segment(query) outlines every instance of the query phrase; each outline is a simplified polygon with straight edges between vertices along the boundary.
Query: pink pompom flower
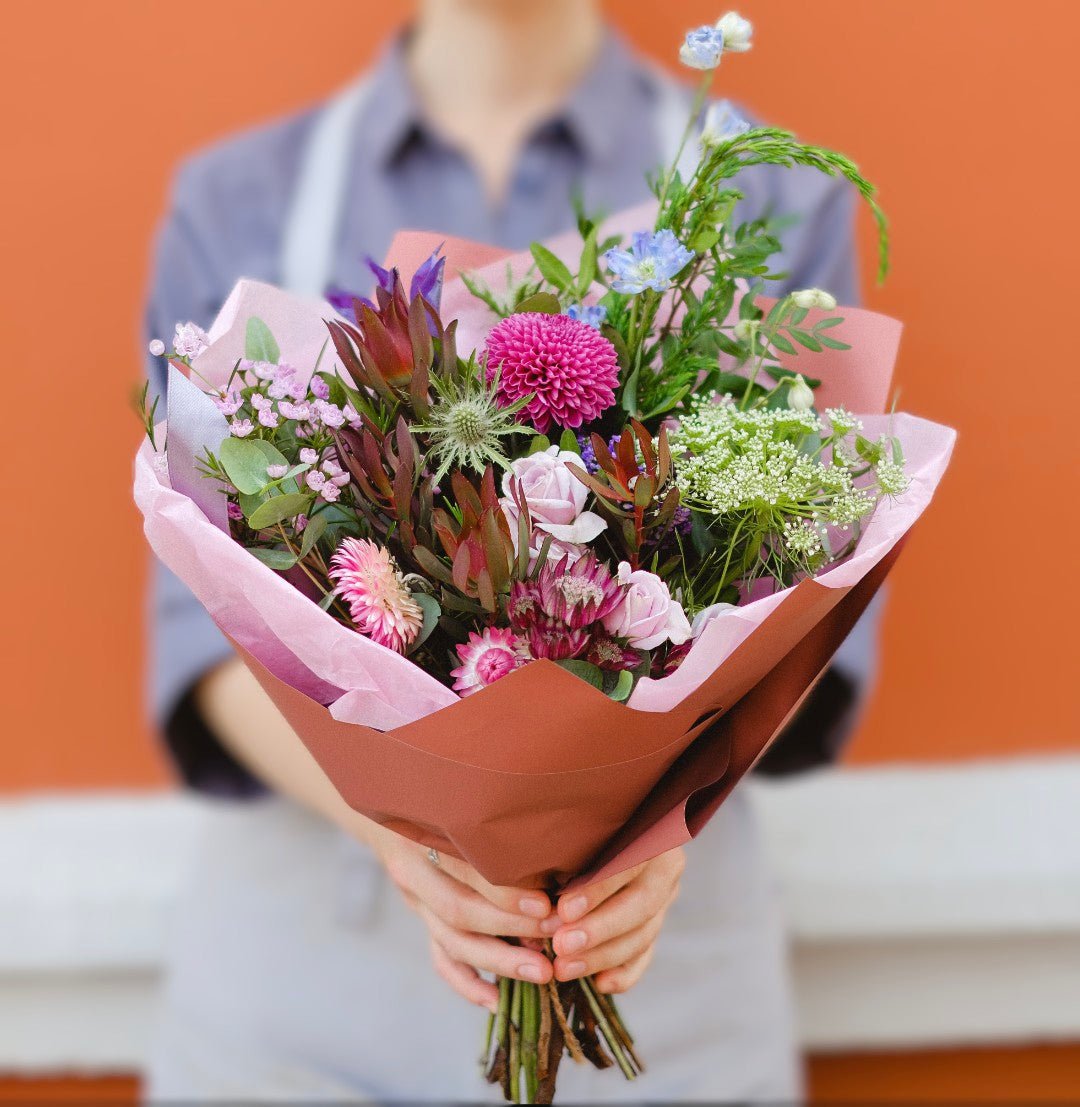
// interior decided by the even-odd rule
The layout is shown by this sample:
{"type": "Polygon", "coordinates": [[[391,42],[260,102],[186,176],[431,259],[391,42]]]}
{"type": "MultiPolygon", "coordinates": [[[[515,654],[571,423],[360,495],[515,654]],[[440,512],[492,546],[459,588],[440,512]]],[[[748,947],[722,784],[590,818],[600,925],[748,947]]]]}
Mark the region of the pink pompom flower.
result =
{"type": "Polygon", "coordinates": [[[481,690],[524,665],[530,658],[513,632],[507,629],[488,627],[480,634],[470,632],[468,641],[457,646],[456,651],[462,664],[450,673],[455,678],[453,687],[463,698],[481,690]]]}
{"type": "Polygon", "coordinates": [[[562,315],[526,312],[508,316],[493,328],[487,339],[486,368],[488,383],[497,382],[497,399],[506,406],[531,395],[522,416],[543,434],[553,426],[576,428],[593,421],[614,403],[618,377],[618,359],[613,345],[589,325],[562,315]]]}
{"type": "Polygon", "coordinates": [[[348,603],[354,624],[361,634],[401,654],[415,640],[423,624],[423,611],[404,584],[402,577],[388,551],[365,539],[345,538],[332,557],[329,574],[337,586],[336,593],[348,603]]]}

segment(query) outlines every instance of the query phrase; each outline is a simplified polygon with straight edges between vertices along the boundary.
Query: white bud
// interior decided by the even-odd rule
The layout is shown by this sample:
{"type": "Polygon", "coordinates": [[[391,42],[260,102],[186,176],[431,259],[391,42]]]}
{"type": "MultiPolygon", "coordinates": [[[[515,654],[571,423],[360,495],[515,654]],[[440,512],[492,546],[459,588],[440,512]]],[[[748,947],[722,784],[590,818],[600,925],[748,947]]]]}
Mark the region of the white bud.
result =
{"type": "Polygon", "coordinates": [[[724,37],[724,50],[734,52],[746,52],[752,47],[751,39],[753,30],[752,23],[734,11],[730,11],[720,18],[715,25],[717,29],[721,31],[724,37]]]}
{"type": "Polygon", "coordinates": [[[807,411],[813,407],[814,399],[814,392],[805,381],[800,373],[793,379],[789,379],[789,386],[787,404],[790,409],[798,411],[807,411]]]}
{"type": "Polygon", "coordinates": [[[834,296],[824,290],[816,288],[811,288],[790,293],[790,297],[793,303],[799,308],[808,310],[816,308],[821,310],[830,311],[836,308],[837,302],[834,296]]]}
{"type": "Polygon", "coordinates": [[[159,357],[165,353],[166,346],[162,340],[155,338],[149,342],[148,347],[149,352],[152,356],[159,357]]]}
{"type": "Polygon", "coordinates": [[[735,325],[733,331],[735,338],[741,341],[746,341],[758,328],[758,321],[746,319],[738,321],[735,325]]]}

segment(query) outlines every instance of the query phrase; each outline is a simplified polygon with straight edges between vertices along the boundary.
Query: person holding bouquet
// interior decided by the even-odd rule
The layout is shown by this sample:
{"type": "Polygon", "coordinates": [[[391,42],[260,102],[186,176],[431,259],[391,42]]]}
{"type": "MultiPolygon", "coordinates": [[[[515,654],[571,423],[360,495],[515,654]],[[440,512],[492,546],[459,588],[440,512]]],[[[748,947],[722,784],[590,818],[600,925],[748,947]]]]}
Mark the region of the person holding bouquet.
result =
{"type": "MultiPolygon", "coordinates": [[[[601,990],[626,993],[630,1021],[650,1043],[650,1067],[635,1088],[567,1066],[559,1090],[572,1099],[788,1100],[798,1096],[799,1078],[782,931],[750,810],[737,794],[700,841],[554,902],[534,890],[493,887],[464,862],[429,851],[363,818],[347,806],[197,603],[177,580],[161,569],[155,590],[153,699],[172,754],[189,787],[214,796],[251,802],[213,805],[188,898],[176,921],[168,979],[147,1087],[149,1099],[293,1098],[472,1099],[477,1091],[470,1020],[457,1017],[461,999],[491,1008],[497,996],[485,973],[537,982],[595,974],[601,990]],[[533,946],[552,939],[554,964],[533,946]]],[[[170,334],[175,319],[209,322],[238,276],[255,277],[307,293],[363,285],[363,257],[382,257],[395,228],[425,226],[515,249],[566,228],[567,197],[577,189],[589,209],[617,210],[644,199],[643,175],[678,151],[691,93],[635,56],[605,24],[593,0],[424,0],[408,32],[388,47],[374,69],[320,108],[226,142],[183,165],[160,237],[148,318],[150,335],[170,334]]],[[[785,236],[778,293],[820,285],[846,304],[857,300],[850,190],[816,173],[761,166],[739,178],[749,210],[797,218],[785,236]]],[[[764,766],[783,772],[825,762],[842,743],[865,683],[873,631],[865,619],[764,766]]],[[[749,48],[750,25],[733,14],[724,18],[727,51],[749,48]]],[[[165,363],[154,360],[150,379],[161,389],[165,363]]]]}

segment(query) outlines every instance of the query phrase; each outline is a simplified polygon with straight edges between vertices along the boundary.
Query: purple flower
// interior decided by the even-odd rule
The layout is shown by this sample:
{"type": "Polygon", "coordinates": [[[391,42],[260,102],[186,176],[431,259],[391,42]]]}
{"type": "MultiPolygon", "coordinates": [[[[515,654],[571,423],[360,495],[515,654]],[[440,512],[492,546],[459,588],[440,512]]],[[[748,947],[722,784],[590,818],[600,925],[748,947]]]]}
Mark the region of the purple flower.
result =
{"type": "Polygon", "coordinates": [[[229,520],[239,521],[244,518],[243,512],[238,503],[230,500],[227,505],[227,512],[229,520]]]}
{"type": "Polygon", "coordinates": [[[637,294],[649,289],[662,293],[670,288],[674,279],[695,256],[695,252],[683,246],[669,228],[658,232],[639,231],[633,234],[631,250],[609,249],[603,257],[615,278],[611,285],[615,291],[626,294],[637,294]]]}
{"type": "Polygon", "coordinates": [[[300,449],[300,459],[303,464],[314,465],[318,463],[318,453],[315,449],[308,447],[300,449]]]}
{"type": "Polygon", "coordinates": [[[591,436],[582,434],[577,436],[577,441],[579,446],[582,463],[586,471],[590,474],[594,474],[598,472],[600,467],[597,461],[594,448],[591,440],[591,436]]]}
{"type": "Polygon", "coordinates": [[[232,435],[239,438],[244,438],[251,434],[255,428],[250,419],[240,419],[234,418],[229,424],[232,435]]]}
{"type": "Polygon", "coordinates": [[[174,348],[177,355],[191,359],[200,355],[209,346],[209,338],[206,332],[192,322],[175,325],[174,348]]]}
{"type": "Polygon", "coordinates": [[[274,411],[269,408],[265,408],[258,412],[258,421],[264,427],[271,429],[276,428],[279,424],[279,417],[274,411]]]}
{"type": "Polygon", "coordinates": [[[227,417],[235,415],[243,405],[243,398],[238,392],[230,392],[223,396],[219,395],[214,397],[214,402],[220,412],[227,417]]]}
{"type": "MultiPolygon", "coordinates": [[[[411,280],[409,297],[410,301],[421,295],[438,311],[440,306],[446,258],[440,256],[441,244],[416,271],[411,280]]],[[[375,310],[376,306],[370,299],[334,286],[326,291],[326,299],[341,314],[356,321],[354,304],[357,300],[375,310]]],[[[377,287],[388,295],[392,295],[396,279],[401,276],[396,268],[387,269],[377,263],[370,255],[364,258],[366,264],[375,277],[377,287]]]]}
{"type": "Polygon", "coordinates": [[[345,416],[341,408],[324,400],[317,400],[314,405],[316,416],[325,426],[333,428],[341,427],[345,422],[345,416]]]}
{"type": "Polygon", "coordinates": [[[330,388],[326,381],[320,376],[315,375],[311,378],[310,385],[310,391],[318,400],[328,400],[330,395],[330,388]]]}
{"type": "Polygon", "coordinates": [[[569,306],[564,313],[570,318],[584,323],[598,331],[607,318],[607,309],[602,305],[588,305],[577,303],[569,306]]]}
{"type": "Polygon", "coordinates": [[[310,405],[306,403],[294,404],[282,399],[278,406],[278,409],[282,416],[289,420],[303,421],[312,418],[312,411],[310,405]]]}

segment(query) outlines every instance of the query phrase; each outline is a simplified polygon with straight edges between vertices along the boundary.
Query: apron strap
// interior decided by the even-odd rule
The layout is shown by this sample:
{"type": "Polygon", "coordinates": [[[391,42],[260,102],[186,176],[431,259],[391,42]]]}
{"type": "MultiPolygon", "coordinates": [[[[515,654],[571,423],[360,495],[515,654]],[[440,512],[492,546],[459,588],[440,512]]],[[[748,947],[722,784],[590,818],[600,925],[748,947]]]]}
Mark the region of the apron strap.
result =
{"type": "Polygon", "coordinates": [[[371,80],[366,75],[332,99],[316,116],[302,156],[296,188],[284,222],[280,264],[282,286],[291,292],[321,299],[332,273],[336,249],[342,226],[348,180],[348,162],[354,125],[370,98],[371,80]]]}

